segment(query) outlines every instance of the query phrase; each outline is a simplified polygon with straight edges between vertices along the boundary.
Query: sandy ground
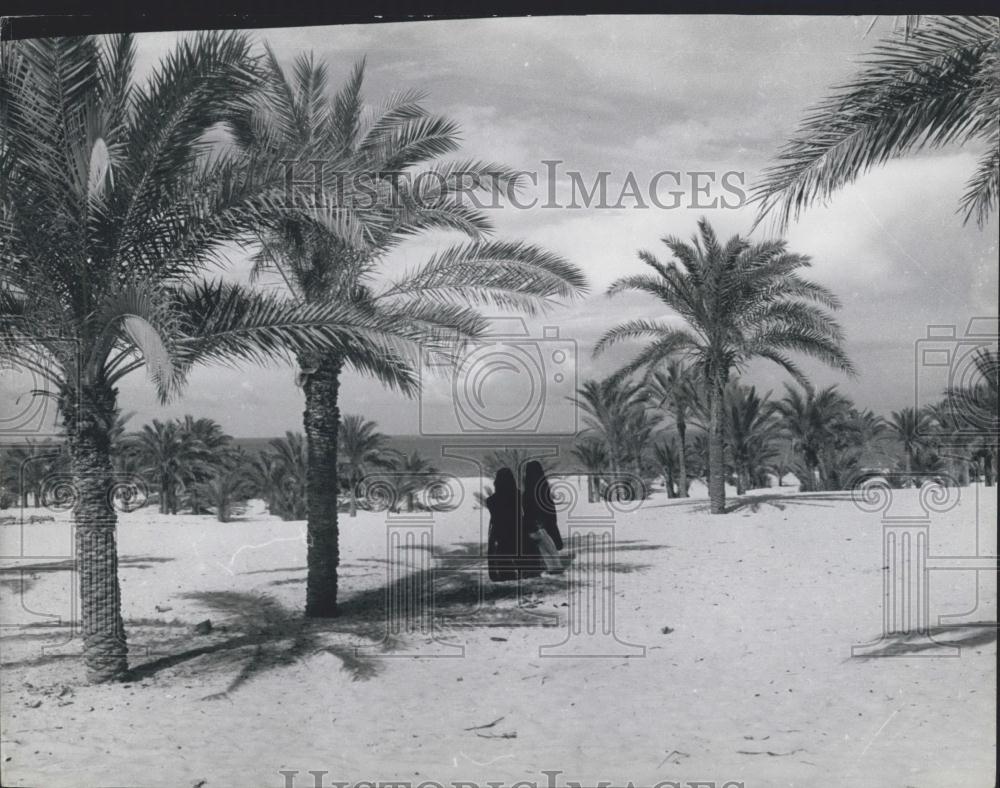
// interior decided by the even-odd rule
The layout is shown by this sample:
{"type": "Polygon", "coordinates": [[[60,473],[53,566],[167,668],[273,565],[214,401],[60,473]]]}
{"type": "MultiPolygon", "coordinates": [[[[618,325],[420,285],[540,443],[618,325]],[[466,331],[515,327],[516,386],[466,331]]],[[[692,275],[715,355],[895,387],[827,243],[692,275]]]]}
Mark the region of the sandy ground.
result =
{"type": "MultiPolygon", "coordinates": [[[[943,568],[930,570],[929,617],[936,643],[897,636],[878,642],[869,658],[852,657],[852,646],[878,641],[883,628],[883,513],[860,510],[846,494],[799,494],[787,489],[752,492],[726,517],[710,517],[703,500],[669,501],[660,493],[635,510],[610,512],[603,504],[577,503],[559,519],[563,534],[614,533],[614,554],[577,541],[570,572],[557,578],[532,580],[521,589],[488,583],[478,553],[486,529],[467,480],[464,498],[454,511],[413,517],[367,512],[343,520],[342,618],[322,623],[303,623],[305,524],[280,522],[256,509],[230,525],[195,516],[163,517],[147,509],[121,515],[121,579],[135,681],[115,686],[84,686],[72,625],[74,598],[69,521],[1,526],[2,785],[9,786],[315,786],[314,769],[326,786],[338,781],[548,781],[543,771],[559,772],[555,782],[655,785],[658,781],[742,781],[747,786],[989,786],[994,784],[996,627],[996,583],[995,573],[967,568],[969,555],[993,553],[996,543],[996,491],[973,486],[929,517],[929,553],[943,568]],[[416,622],[387,638],[386,610],[425,596],[434,587],[435,631],[416,622]],[[596,609],[594,636],[568,622],[582,610],[596,609]],[[211,618],[213,632],[195,635],[192,626],[211,618]],[[592,591],[602,591],[603,607],[586,608],[592,591]],[[391,535],[402,538],[403,549],[386,548],[391,535]]],[[[890,515],[923,513],[919,490],[894,491],[890,515]]]]}

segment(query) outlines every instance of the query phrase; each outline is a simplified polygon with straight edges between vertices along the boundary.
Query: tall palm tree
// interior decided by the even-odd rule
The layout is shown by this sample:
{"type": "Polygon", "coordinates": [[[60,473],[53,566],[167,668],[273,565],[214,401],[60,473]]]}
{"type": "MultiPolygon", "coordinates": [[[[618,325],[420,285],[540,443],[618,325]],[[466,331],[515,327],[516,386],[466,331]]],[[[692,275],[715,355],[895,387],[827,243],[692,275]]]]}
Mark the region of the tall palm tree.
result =
{"type": "Polygon", "coordinates": [[[907,407],[897,411],[893,411],[888,421],[889,427],[900,442],[905,458],[905,469],[907,474],[913,473],[914,465],[914,460],[919,450],[927,448],[927,439],[931,431],[931,419],[926,410],[907,407]]]}
{"type": "Polygon", "coordinates": [[[377,469],[390,469],[400,458],[400,454],[387,446],[387,437],[378,431],[376,423],[359,415],[346,415],[341,423],[338,439],[340,461],[338,474],[349,489],[349,516],[355,517],[357,513],[357,488],[367,473],[377,469]]]}
{"type": "Polygon", "coordinates": [[[688,486],[686,460],[686,443],[688,421],[692,410],[695,406],[695,386],[690,370],[676,359],[668,362],[664,368],[652,369],[650,374],[644,382],[650,398],[650,404],[665,410],[673,416],[679,447],[677,454],[678,496],[684,498],[688,497],[688,486]]]}
{"type": "Polygon", "coordinates": [[[190,367],[196,362],[286,360],[289,354],[347,347],[376,330],[381,318],[343,305],[294,305],[231,283],[203,281],[204,266],[218,260],[221,243],[238,241],[290,214],[335,228],[342,226],[304,197],[286,199],[278,174],[229,146],[212,146],[207,142],[258,86],[260,70],[244,34],[211,32],[183,39],[142,84],[135,83],[135,48],[132,36],[41,39],[2,43],[0,69],[0,354],[44,379],[58,399],[76,485],[75,532],[86,665],[92,680],[111,680],[127,676],[127,651],[117,573],[116,514],[108,491],[112,481],[111,433],[118,405],[118,383],[127,375],[145,366],[162,400],[178,392],[190,367]]]}
{"type": "Polygon", "coordinates": [[[654,273],[621,277],[608,288],[608,296],[631,290],[651,294],[682,318],[686,325],[643,319],[628,321],[609,330],[595,345],[596,354],[625,339],[650,338],[650,343],[617,374],[626,375],[679,356],[687,359],[707,386],[710,408],[709,438],[710,456],[709,480],[711,513],[725,513],[724,442],[723,395],[731,372],[760,357],[778,364],[796,379],[805,382],[805,376],[787,354],[791,351],[808,355],[853,375],[854,369],[842,347],[843,333],[829,310],[839,308],[839,301],[827,288],[801,277],[798,270],[811,265],[808,257],[788,252],[784,240],[754,244],[737,235],[722,245],[705,218],[698,222],[699,232],[690,245],[672,236],[662,239],[677,260],[664,264],[647,251],[640,252],[640,258],[654,273]]]}
{"type": "Polygon", "coordinates": [[[966,222],[974,217],[981,228],[996,208],[1000,186],[1000,131],[996,117],[1000,108],[1000,21],[995,17],[930,17],[903,30],[895,30],[878,45],[854,80],[834,89],[833,95],[811,110],[795,134],[778,155],[777,163],[766,171],[762,183],[755,188],[754,198],[760,202],[759,220],[773,211],[781,228],[812,203],[828,199],[832,193],[885,161],[925,147],[935,148],[953,144],[983,143],[985,148],[960,204],[966,222]]]}
{"type": "Polygon", "coordinates": [[[851,402],[832,385],[817,391],[810,386],[798,388],[785,384],[786,395],[775,404],[785,435],[791,440],[793,450],[800,455],[802,469],[798,473],[802,489],[809,492],[817,489],[828,474],[823,462],[824,449],[836,442],[838,434],[845,429],[850,417],[851,402]]]}
{"type": "Polygon", "coordinates": [[[327,70],[308,56],[297,58],[289,74],[268,50],[266,92],[233,122],[242,145],[256,157],[268,161],[326,162],[315,179],[329,178],[340,189],[354,189],[363,208],[333,224],[340,232],[332,237],[325,228],[295,220],[263,233],[257,272],[279,271],[295,299],[310,304],[339,304],[379,319],[392,330],[333,353],[302,352],[297,358],[305,399],[304,426],[309,462],[306,615],[318,617],[336,616],[339,551],[337,484],[340,373],[347,367],[411,396],[419,387],[414,362],[418,348],[455,353],[455,339],[479,336],[486,326],[473,304],[532,311],[585,291],[585,278],[575,267],[547,251],[525,243],[487,240],[491,226],[486,214],[470,205],[467,192],[470,183],[488,190],[493,184],[514,185],[517,175],[503,166],[479,161],[448,162],[440,158],[459,149],[457,124],[426,112],[417,93],[403,93],[376,110],[367,109],[362,94],[364,63],[359,63],[342,89],[330,101],[327,70]],[[456,231],[470,239],[433,255],[426,263],[396,279],[380,268],[387,253],[411,236],[433,229],[456,231]],[[343,171],[362,174],[367,193],[361,193],[358,179],[343,179],[343,171]]]}

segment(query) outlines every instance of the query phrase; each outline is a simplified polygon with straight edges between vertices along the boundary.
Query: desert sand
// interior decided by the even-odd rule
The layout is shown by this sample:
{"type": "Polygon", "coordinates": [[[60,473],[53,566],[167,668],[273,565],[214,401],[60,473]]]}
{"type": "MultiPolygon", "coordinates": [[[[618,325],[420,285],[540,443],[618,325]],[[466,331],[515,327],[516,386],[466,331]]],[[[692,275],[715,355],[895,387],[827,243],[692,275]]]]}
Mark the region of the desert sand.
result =
{"type": "MultiPolygon", "coordinates": [[[[120,571],[134,682],[107,686],[86,686],[73,624],[72,534],[68,513],[41,512],[55,521],[2,526],[2,783],[6,786],[309,786],[362,781],[526,781],[568,783],[650,786],[662,781],[741,781],[748,786],[993,786],[995,743],[996,575],[965,559],[995,551],[996,488],[962,487],[959,501],[929,515],[929,554],[945,566],[929,571],[928,617],[935,642],[895,635],[852,657],[852,646],[878,641],[883,631],[883,512],[861,510],[847,493],[798,494],[794,488],[772,488],[729,500],[736,511],[713,518],[703,497],[670,501],[660,492],[637,507],[577,502],[559,516],[562,534],[613,533],[614,551],[596,563],[588,543],[573,542],[571,571],[514,587],[489,583],[479,552],[487,526],[471,495],[479,480],[466,479],[459,504],[452,511],[412,515],[365,511],[341,520],[343,616],[332,621],[304,623],[305,524],[271,518],[256,501],[239,520],[223,525],[208,517],[159,515],[150,507],[120,515],[120,571]],[[434,589],[433,625],[387,634],[386,582],[394,588],[393,605],[434,589]],[[595,586],[613,603],[613,636],[603,635],[610,616],[598,615],[595,637],[587,640],[566,622],[595,586]],[[402,535],[402,549],[386,548],[390,534],[402,535]],[[206,618],[213,624],[207,635],[193,631],[206,618]]],[[[891,513],[923,513],[919,490],[894,490],[891,513]]]]}

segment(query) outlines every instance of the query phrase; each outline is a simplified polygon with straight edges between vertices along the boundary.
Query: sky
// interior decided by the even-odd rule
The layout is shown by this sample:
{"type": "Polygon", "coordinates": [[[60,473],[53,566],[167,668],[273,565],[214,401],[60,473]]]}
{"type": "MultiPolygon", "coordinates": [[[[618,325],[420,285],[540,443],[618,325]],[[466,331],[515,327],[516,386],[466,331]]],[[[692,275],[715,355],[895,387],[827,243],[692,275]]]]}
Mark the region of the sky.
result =
{"type": "MultiPolygon", "coordinates": [[[[534,343],[531,356],[548,380],[545,396],[561,399],[574,382],[610,373],[637,347],[624,345],[594,359],[594,340],[620,319],[668,317],[662,305],[643,295],[604,295],[614,278],[643,270],[636,251],[646,249],[668,260],[663,235],[692,236],[698,217],[707,216],[721,236],[751,231],[753,208],[705,206],[737,203],[738,192],[722,184],[749,189],[808,108],[856,71],[858,56],[871,49],[885,21],[865,38],[870,17],[628,16],[439,21],[252,31],[256,41],[268,41],[285,64],[309,49],[329,65],[332,85],[338,86],[361,57],[367,58],[365,96],[373,104],[407,88],[424,91],[428,108],[459,122],[464,143],[459,156],[497,161],[538,176],[521,201],[539,200],[534,208],[503,207],[489,210],[499,238],[521,239],[547,247],[579,266],[590,280],[590,294],[526,324],[528,340],[557,333],[567,375],[555,386],[548,364],[554,344],[534,343]],[[607,173],[608,205],[572,208],[572,170],[589,190],[601,172],[607,173]],[[680,172],[680,186],[669,176],[660,179],[660,206],[628,196],[613,208],[630,172],[647,197],[651,177],[662,171],[680,172]],[[552,187],[562,207],[542,207],[552,187]]],[[[997,316],[998,256],[996,214],[984,229],[963,225],[956,206],[981,151],[954,147],[891,161],[838,193],[828,204],[810,209],[786,231],[790,250],[812,256],[811,277],[833,289],[845,304],[838,314],[858,376],[853,379],[806,360],[802,365],[818,385],[837,384],[860,405],[884,414],[937,394],[935,373],[916,364],[930,326],[953,326],[961,338],[972,317],[997,316]]],[[[271,436],[301,428],[302,396],[291,367],[196,369],[183,396],[162,408],[141,372],[121,384],[121,407],[135,413],[132,424],[188,413],[214,418],[236,436],[271,436]]],[[[420,400],[408,400],[355,373],[346,373],[340,409],[376,420],[384,432],[402,434],[445,428],[455,417],[453,382],[446,376],[433,377],[420,400]]],[[[456,238],[439,234],[412,241],[382,263],[386,276],[414,266],[456,238]]],[[[137,72],[147,75],[181,33],[140,34],[137,72]]],[[[745,380],[779,393],[787,375],[757,362],[745,371],[745,380]]],[[[523,377],[499,376],[513,399],[526,395],[523,377]]],[[[246,266],[236,251],[231,254],[234,271],[246,266]]],[[[769,228],[761,227],[750,237],[764,239],[769,228]]]]}

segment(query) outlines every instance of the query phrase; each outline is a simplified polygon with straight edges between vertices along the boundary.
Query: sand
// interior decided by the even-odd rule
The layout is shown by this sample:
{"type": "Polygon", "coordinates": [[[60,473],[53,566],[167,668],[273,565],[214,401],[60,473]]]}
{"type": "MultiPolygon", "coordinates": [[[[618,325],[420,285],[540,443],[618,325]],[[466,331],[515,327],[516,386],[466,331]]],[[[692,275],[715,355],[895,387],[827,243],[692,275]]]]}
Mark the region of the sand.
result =
{"type": "MultiPolygon", "coordinates": [[[[862,510],[843,493],[800,494],[788,488],[753,491],[726,517],[709,516],[704,498],[669,500],[660,492],[634,510],[609,512],[605,505],[578,502],[559,519],[563,535],[613,531],[615,549],[607,564],[591,564],[592,551],[577,542],[573,569],[564,576],[530,581],[519,598],[515,588],[486,582],[478,553],[486,525],[470,494],[477,482],[466,479],[463,499],[454,511],[418,516],[365,512],[342,520],[342,617],[330,622],[303,623],[305,564],[304,524],[270,518],[256,502],[242,519],[225,525],[199,516],[162,516],[148,508],[120,516],[121,589],[136,677],[129,685],[86,686],[73,629],[72,539],[67,513],[54,513],[55,522],[1,526],[2,785],[9,786],[310,786],[362,781],[527,781],[592,784],[651,786],[661,781],[742,781],[746,786],[987,786],[995,784],[996,577],[967,556],[992,554],[996,544],[996,488],[964,487],[959,503],[929,517],[929,553],[943,568],[931,570],[928,618],[937,644],[894,636],[875,647],[898,656],[852,658],[852,646],[877,641],[883,629],[883,512],[862,510]],[[435,629],[418,628],[386,640],[385,585],[404,590],[409,577],[436,588],[435,629]],[[583,638],[566,624],[582,598],[572,593],[600,582],[613,606],[614,635],[583,638]],[[412,547],[386,555],[389,533],[415,538],[412,547]],[[566,641],[564,648],[598,656],[560,656],[543,650],[566,641]],[[197,636],[191,627],[208,618],[212,632],[197,636]]],[[[894,490],[891,514],[923,512],[918,490],[894,490]]]]}

